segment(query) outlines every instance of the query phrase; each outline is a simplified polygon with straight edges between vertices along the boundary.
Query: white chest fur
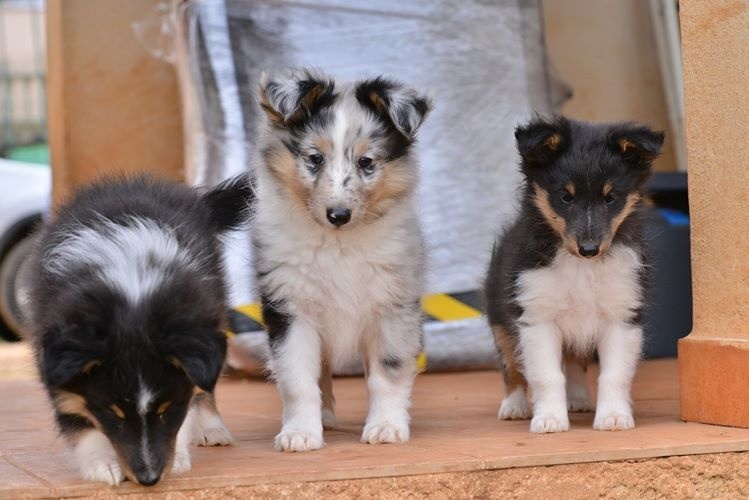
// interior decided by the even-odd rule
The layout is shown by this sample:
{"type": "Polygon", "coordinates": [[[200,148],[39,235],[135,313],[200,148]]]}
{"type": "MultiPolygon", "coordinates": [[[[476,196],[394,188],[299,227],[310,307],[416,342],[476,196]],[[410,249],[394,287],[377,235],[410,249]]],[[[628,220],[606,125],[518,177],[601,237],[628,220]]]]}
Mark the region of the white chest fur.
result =
{"type": "Polygon", "coordinates": [[[524,272],[519,275],[517,282],[518,287],[517,300],[524,310],[519,322],[531,325],[553,323],[561,330],[565,345],[577,351],[584,351],[592,348],[604,329],[629,320],[642,302],[642,292],[639,280],[639,274],[643,264],[637,252],[630,248],[620,245],[611,248],[603,258],[585,259],[574,256],[564,249],[560,249],[549,266],[524,272]]]}
{"type": "Polygon", "coordinates": [[[422,292],[423,268],[423,246],[417,220],[409,204],[396,213],[389,214],[390,219],[346,231],[339,231],[323,228],[304,215],[284,207],[274,206],[283,201],[266,198],[258,208],[253,225],[253,234],[257,243],[255,257],[260,286],[276,300],[282,300],[292,315],[301,315],[317,328],[336,364],[345,362],[357,352],[361,337],[378,318],[388,314],[390,308],[418,300],[422,292]]]}

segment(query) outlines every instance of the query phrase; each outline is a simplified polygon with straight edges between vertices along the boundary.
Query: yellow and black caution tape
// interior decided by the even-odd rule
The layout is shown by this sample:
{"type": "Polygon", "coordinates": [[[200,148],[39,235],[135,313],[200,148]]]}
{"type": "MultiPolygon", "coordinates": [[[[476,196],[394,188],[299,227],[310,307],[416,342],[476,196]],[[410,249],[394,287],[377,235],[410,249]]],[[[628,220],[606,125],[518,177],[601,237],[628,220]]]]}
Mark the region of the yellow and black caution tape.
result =
{"type": "MultiPolygon", "coordinates": [[[[427,295],[422,298],[421,305],[427,323],[436,322],[447,322],[478,318],[483,315],[482,300],[479,291],[471,291],[449,294],[440,293],[427,295]]],[[[263,330],[262,310],[260,304],[254,303],[235,307],[230,310],[230,330],[226,332],[228,336],[263,330]]],[[[426,354],[422,351],[417,358],[417,364],[422,372],[426,367],[426,354]]]]}

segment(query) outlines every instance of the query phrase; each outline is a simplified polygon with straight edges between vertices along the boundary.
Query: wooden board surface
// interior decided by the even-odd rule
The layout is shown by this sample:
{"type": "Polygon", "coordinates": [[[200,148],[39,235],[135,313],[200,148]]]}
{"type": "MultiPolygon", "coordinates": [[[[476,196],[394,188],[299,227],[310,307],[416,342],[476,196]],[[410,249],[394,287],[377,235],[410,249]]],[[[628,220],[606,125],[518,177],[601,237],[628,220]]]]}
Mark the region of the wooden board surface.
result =
{"type": "Polygon", "coordinates": [[[527,432],[528,422],[501,422],[495,419],[502,388],[500,374],[491,372],[420,375],[414,393],[412,442],[401,445],[366,445],[358,442],[366,412],[366,392],[362,378],[335,379],[339,423],[335,431],[325,432],[327,447],[318,452],[285,455],[272,450],[271,441],[279,428],[280,400],[273,385],[259,381],[223,380],[218,389],[219,405],[238,443],[230,448],[193,448],[193,469],[182,476],[171,476],[149,491],[127,481],[117,489],[83,482],[52,427],[50,411],[39,384],[32,380],[9,380],[0,383],[0,397],[3,403],[0,413],[0,497],[81,496],[196,489],[313,480],[318,481],[477,470],[615,460],[663,456],[749,450],[749,430],[680,422],[678,415],[677,365],[674,360],[644,362],[638,374],[634,393],[637,429],[624,432],[598,432],[591,429],[592,414],[572,414],[570,432],[553,435],[533,435],[527,432]]]}

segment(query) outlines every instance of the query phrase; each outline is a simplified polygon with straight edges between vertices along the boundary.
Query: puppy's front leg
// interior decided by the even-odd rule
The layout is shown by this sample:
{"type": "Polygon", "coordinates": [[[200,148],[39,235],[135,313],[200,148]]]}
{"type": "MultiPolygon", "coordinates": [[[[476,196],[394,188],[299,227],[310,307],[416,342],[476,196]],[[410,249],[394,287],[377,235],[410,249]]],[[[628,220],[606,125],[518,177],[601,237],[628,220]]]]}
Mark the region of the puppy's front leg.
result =
{"type": "Polygon", "coordinates": [[[382,319],[380,323],[380,334],[369,340],[365,353],[367,368],[367,386],[369,394],[369,411],[360,441],[371,444],[405,442],[409,440],[410,434],[409,426],[410,418],[408,411],[413,383],[416,373],[416,358],[419,349],[421,329],[418,314],[406,314],[382,319]]]}
{"type": "Polygon", "coordinates": [[[290,325],[286,334],[273,345],[272,352],[271,368],[283,401],[282,430],[274,439],[274,448],[278,451],[304,451],[320,449],[324,446],[323,435],[321,390],[318,384],[321,372],[321,357],[320,338],[318,333],[311,324],[300,318],[295,318],[290,325]]]}
{"type": "Polygon", "coordinates": [[[630,394],[632,382],[641,353],[642,337],[641,327],[624,324],[617,324],[610,327],[602,336],[599,341],[598,350],[600,365],[596,411],[593,427],[598,430],[624,430],[633,428],[635,424],[632,414],[630,394]]]}
{"type": "Polygon", "coordinates": [[[530,431],[534,433],[546,433],[566,431],[569,429],[565,384],[565,376],[562,370],[562,338],[560,330],[552,322],[538,325],[520,327],[519,340],[520,354],[525,376],[528,382],[533,409],[533,415],[530,426],[530,431]]]}

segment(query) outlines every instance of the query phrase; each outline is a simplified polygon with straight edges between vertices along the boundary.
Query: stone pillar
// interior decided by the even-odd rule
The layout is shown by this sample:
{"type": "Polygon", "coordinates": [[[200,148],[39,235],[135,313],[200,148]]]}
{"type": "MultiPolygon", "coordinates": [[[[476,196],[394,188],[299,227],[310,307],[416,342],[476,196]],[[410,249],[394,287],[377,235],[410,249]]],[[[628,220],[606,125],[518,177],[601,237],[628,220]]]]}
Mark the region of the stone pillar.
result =
{"type": "Polygon", "coordinates": [[[53,198],[60,200],[74,187],[104,174],[148,171],[160,176],[176,179],[182,179],[182,131],[179,95],[175,71],[171,65],[153,58],[133,35],[132,22],[148,17],[159,0],[47,0],[47,82],[49,137],[53,175],[53,198]]]}
{"type": "Polygon", "coordinates": [[[685,83],[686,139],[691,217],[694,324],[692,333],[679,343],[681,415],[684,420],[743,427],[749,427],[749,95],[749,0],[727,1],[681,0],[680,11],[685,83]]]}

